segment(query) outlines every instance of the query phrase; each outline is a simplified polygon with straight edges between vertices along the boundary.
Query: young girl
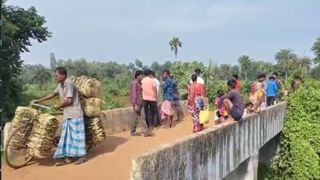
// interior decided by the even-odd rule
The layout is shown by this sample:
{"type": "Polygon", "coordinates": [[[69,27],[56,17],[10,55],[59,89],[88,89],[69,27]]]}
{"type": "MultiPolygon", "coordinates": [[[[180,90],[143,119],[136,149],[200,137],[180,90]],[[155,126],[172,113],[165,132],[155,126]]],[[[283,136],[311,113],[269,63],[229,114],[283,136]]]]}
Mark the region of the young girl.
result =
{"type": "Polygon", "coordinates": [[[242,116],[246,116],[246,115],[254,113],[254,111],[253,107],[254,107],[252,103],[251,102],[247,102],[245,106],[246,108],[244,110],[244,115],[242,116]]]}
{"type": "Polygon", "coordinates": [[[217,96],[215,98],[215,102],[216,116],[219,121],[220,122],[227,118],[228,117],[228,113],[225,111],[224,107],[221,102],[221,98],[224,94],[225,93],[221,90],[218,90],[217,92],[217,96]]]}
{"type": "Polygon", "coordinates": [[[205,104],[204,99],[204,87],[202,84],[198,84],[197,81],[197,75],[193,74],[191,77],[192,81],[192,83],[188,85],[188,110],[192,113],[193,127],[193,132],[198,132],[202,130],[202,127],[199,122],[199,117],[200,111],[204,109],[205,104]]]}

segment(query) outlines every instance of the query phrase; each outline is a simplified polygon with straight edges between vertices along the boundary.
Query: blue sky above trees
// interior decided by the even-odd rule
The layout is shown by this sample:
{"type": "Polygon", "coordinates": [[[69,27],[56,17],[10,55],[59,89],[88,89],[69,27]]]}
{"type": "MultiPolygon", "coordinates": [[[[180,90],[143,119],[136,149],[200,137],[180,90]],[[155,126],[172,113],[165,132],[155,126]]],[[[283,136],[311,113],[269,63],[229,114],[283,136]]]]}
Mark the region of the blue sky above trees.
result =
{"type": "Polygon", "coordinates": [[[320,16],[320,1],[314,0],[285,0],[281,1],[275,0],[264,1],[242,0],[217,1],[207,0],[196,1],[192,0],[163,0],[159,1],[141,0],[111,0],[105,1],[101,0],[81,1],[70,0],[66,1],[59,0],[53,1],[27,0],[8,0],[6,4],[17,5],[23,7],[35,6],[40,14],[46,17],[47,25],[54,36],[44,43],[34,43],[30,53],[26,53],[22,56],[26,64],[36,64],[40,63],[49,66],[50,52],[55,52],[57,59],[82,58],[99,61],[115,60],[122,63],[133,62],[137,57],[145,63],[156,61],[162,62],[174,59],[174,54],[170,49],[168,42],[174,37],[179,37],[183,44],[178,53],[178,58],[186,61],[199,60],[206,62],[211,58],[216,63],[236,63],[239,56],[246,54],[258,60],[274,61],[274,55],[279,49],[288,48],[292,49],[301,56],[312,56],[311,47],[317,37],[320,37],[320,24],[318,20],[320,16]]]}

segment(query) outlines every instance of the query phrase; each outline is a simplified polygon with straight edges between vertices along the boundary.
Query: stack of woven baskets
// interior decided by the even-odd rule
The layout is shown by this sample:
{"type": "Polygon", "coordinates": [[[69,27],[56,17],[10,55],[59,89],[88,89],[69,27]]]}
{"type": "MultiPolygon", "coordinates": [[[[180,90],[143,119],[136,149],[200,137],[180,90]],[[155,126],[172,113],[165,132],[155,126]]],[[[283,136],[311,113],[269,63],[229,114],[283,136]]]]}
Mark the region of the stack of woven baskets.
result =
{"type": "Polygon", "coordinates": [[[86,137],[86,141],[89,146],[98,144],[104,141],[106,137],[104,129],[102,122],[100,118],[101,108],[101,103],[102,103],[101,99],[95,97],[99,96],[98,95],[100,91],[101,83],[97,80],[94,78],[90,78],[86,76],[81,76],[79,77],[71,78],[77,87],[80,93],[80,97],[82,106],[84,111],[85,117],[86,137]]]}
{"type": "Polygon", "coordinates": [[[53,144],[56,132],[59,126],[59,123],[56,117],[51,115],[47,113],[44,113],[39,115],[39,117],[34,125],[33,129],[29,138],[28,145],[28,147],[32,150],[33,150],[34,155],[39,158],[46,157],[49,155],[54,144],[53,144]]]}
{"type": "Polygon", "coordinates": [[[59,124],[58,120],[53,116],[47,113],[40,114],[40,111],[29,107],[18,106],[15,112],[15,116],[12,122],[13,130],[14,130],[20,127],[24,127],[18,131],[13,138],[11,142],[14,149],[19,150],[19,148],[27,148],[28,152],[32,152],[35,157],[42,158],[47,157],[50,153],[53,146],[53,141],[56,132],[58,128],[59,124]]]}
{"type": "Polygon", "coordinates": [[[19,130],[13,138],[11,142],[14,149],[18,150],[21,145],[25,145],[20,143],[24,142],[27,142],[29,137],[28,134],[32,132],[27,132],[27,131],[32,129],[32,127],[29,127],[33,125],[33,124],[28,122],[35,122],[39,115],[39,112],[36,110],[32,108],[20,106],[18,106],[15,112],[15,115],[13,121],[12,119],[12,123],[13,131],[21,126],[23,126],[23,128],[19,130]]]}

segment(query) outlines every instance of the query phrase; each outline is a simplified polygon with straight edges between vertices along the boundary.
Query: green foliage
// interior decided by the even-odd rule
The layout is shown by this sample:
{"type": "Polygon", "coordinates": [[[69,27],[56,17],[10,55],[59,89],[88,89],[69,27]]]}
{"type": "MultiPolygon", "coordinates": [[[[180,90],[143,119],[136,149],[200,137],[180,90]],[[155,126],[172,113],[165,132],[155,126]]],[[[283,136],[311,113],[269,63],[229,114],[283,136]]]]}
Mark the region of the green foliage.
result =
{"type": "Polygon", "coordinates": [[[319,120],[320,114],[320,81],[308,81],[294,94],[288,98],[288,112],[285,121],[285,125],[282,133],[280,145],[280,150],[273,163],[267,179],[320,179],[320,118],[319,120]]]}
{"type": "Polygon", "coordinates": [[[298,58],[299,57],[295,54],[294,54],[292,50],[288,49],[281,49],[280,51],[276,53],[275,58],[277,61],[279,66],[284,70],[285,74],[286,81],[288,78],[288,74],[290,70],[294,69],[295,66],[297,62],[298,58]]]}
{"type": "Polygon", "coordinates": [[[15,110],[17,105],[23,102],[24,97],[22,97],[22,83],[19,81],[18,76],[21,72],[21,67],[23,62],[20,58],[20,53],[29,51],[28,47],[31,46],[31,39],[36,40],[40,42],[46,41],[51,34],[44,25],[46,21],[44,17],[38,15],[36,10],[33,6],[28,9],[24,9],[16,6],[7,6],[4,1],[0,1],[2,2],[1,10],[1,14],[3,37],[2,41],[1,54],[1,65],[0,70],[2,74],[1,80],[1,86],[2,92],[1,101],[3,105],[3,116],[4,121],[11,119],[15,110]]]}
{"type": "Polygon", "coordinates": [[[312,78],[320,80],[320,64],[318,65],[314,68],[311,70],[311,76],[312,78]]]}
{"type": "Polygon", "coordinates": [[[180,95],[184,97],[187,93],[187,85],[189,84],[191,77],[191,76],[196,68],[200,68],[203,72],[206,68],[203,63],[195,61],[194,61],[190,63],[186,62],[182,63],[181,61],[174,63],[171,72],[175,81],[176,81],[180,94],[180,95]]]}
{"type": "Polygon", "coordinates": [[[318,37],[314,43],[311,49],[314,53],[315,57],[314,59],[314,63],[319,64],[320,66],[320,37],[318,37]]]}
{"type": "Polygon", "coordinates": [[[241,55],[243,56],[239,57],[238,61],[240,65],[241,71],[244,75],[246,81],[248,78],[248,72],[250,68],[251,62],[252,61],[250,57],[246,55],[241,55]]]}
{"type": "Polygon", "coordinates": [[[209,81],[208,86],[206,86],[206,91],[208,99],[209,97],[209,102],[212,103],[213,103],[215,98],[217,94],[218,89],[219,90],[224,90],[222,91],[227,92],[227,88],[226,81],[216,80],[212,80],[214,81],[209,81]]]}
{"type": "Polygon", "coordinates": [[[123,107],[120,103],[119,101],[115,100],[113,96],[109,94],[105,94],[104,97],[103,101],[104,100],[103,108],[101,109],[105,110],[119,108],[123,107]]]}
{"type": "Polygon", "coordinates": [[[40,90],[42,90],[44,86],[48,84],[52,79],[52,75],[50,74],[52,74],[50,70],[43,67],[42,67],[38,69],[37,69],[32,76],[32,82],[39,84],[40,90]]]}

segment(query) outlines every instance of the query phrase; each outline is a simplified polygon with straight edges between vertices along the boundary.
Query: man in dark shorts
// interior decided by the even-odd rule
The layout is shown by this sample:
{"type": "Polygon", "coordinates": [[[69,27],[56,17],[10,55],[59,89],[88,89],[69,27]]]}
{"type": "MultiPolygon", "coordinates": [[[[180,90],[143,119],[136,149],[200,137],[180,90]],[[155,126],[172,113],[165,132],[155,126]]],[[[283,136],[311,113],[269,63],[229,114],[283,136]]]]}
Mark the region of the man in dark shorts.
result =
{"type": "Polygon", "coordinates": [[[235,121],[239,121],[242,117],[244,110],[244,106],[242,98],[239,91],[236,88],[236,81],[235,79],[231,79],[229,80],[228,80],[227,84],[229,92],[223,96],[222,95],[221,100],[225,109],[228,113],[235,121]]]}

